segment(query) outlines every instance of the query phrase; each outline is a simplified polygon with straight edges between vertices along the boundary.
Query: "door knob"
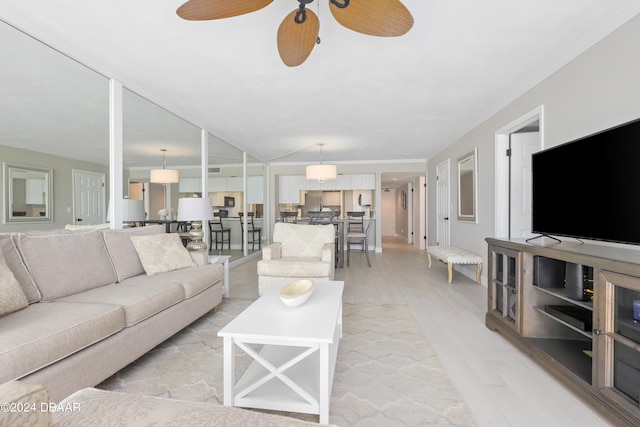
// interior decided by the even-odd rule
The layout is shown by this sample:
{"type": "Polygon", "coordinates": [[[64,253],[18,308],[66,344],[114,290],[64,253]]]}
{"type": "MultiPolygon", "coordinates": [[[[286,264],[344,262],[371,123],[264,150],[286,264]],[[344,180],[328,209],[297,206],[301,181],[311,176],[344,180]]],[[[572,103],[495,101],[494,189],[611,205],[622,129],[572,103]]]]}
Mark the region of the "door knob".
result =
{"type": "Polygon", "coordinates": [[[78,218],[77,217],[76,221],[80,222],[84,220],[82,218],[78,218]]]}

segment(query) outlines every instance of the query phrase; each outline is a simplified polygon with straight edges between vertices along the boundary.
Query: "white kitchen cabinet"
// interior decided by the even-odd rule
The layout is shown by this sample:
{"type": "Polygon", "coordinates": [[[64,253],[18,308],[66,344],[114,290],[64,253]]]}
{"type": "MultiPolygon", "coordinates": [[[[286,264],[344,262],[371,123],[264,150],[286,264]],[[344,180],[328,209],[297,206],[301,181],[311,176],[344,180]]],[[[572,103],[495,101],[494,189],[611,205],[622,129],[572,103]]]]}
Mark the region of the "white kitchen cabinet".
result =
{"type": "Polygon", "coordinates": [[[278,181],[279,188],[278,201],[281,204],[300,204],[300,180],[305,178],[295,175],[280,175],[278,181]]]}
{"type": "Polygon", "coordinates": [[[248,204],[264,204],[264,180],[263,176],[247,176],[247,190],[246,199],[248,204]]]}
{"type": "Polygon", "coordinates": [[[26,179],[26,196],[25,203],[28,204],[37,204],[35,205],[45,204],[45,181],[42,179],[26,179]]]}
{"type": "Polygon", "coordinates": [[[241,177],[227,177],[226,180],[226,190],[224,191],[231,192],[242,192],[243,190],[243,178],[241,177]]]}
{"type": "Polygon", "coordinates": [[[194,193],[202,191],[201,184],[201,178],[190,178],[184,177],[186,178],[180,178],[179,183],[179,193],[194,193]]]}
{"type": "Polygon", "coordinates": [[[208,178],[208,191],[211,192],[223,192],[227,191],[227,180],[228,179],[220,177],[222,178],[208,178]]]}

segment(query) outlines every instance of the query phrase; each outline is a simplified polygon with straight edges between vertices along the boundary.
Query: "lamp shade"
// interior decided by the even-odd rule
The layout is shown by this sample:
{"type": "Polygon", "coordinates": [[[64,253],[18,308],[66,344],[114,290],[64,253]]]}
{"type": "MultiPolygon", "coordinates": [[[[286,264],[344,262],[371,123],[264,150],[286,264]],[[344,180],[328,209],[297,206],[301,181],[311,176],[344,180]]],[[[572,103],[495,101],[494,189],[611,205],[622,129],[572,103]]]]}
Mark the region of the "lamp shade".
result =
{"type": "Polygon", "coordinates": [[[146,218],[146,214],[144,208],[144,200],[123,199],[123,221],[133,221],[131,222],[140,221],[144,221],[146,218]]]}
{"type": "Polygon", "coordinates": [[[179,183],[179,174],[178,170],[172,169],[154,169],[150,171],[150,182],[153,183],[169,184],[174,183],[179,183]]]}
{"type": "Polygon", "coordinates": [[[213,213],[212,202],[210,198],[178,198],[178,212],[177,221],[188,221],[213,220],[213,213]]]}
{"type": "Polygon", "coordinates": [[[337,176],[337,169],[336,165],[319,164],[317,165],[306,166],[306,179],[311,180],[323,181],[330,180],[335,180],[337,176]]]}
{"type": "MultiPolygon", "coordinates": [[[[144,221],[146,218],[146,214],[144,208],[144,200],[124,199],[122,201],[122,222],[129,222],[144,221]]],[[[108,204],[107,215],[107,220],[109,220],[111,213],[112,205],[110,200],[108,204]]]]}

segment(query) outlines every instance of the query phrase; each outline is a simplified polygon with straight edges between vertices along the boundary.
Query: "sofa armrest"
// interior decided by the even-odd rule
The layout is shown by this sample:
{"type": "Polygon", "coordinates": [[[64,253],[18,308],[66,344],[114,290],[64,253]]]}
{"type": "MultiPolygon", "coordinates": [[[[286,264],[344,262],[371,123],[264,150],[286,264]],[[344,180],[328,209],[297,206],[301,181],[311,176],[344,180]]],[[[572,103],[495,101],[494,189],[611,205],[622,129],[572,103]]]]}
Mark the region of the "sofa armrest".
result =
{"type": "Polygon", "coordinates": [[[279,259],[283,256],[281,254],[282,252],[282,243],[276,242],[262,248],[262,260],[272,260],[279,259]]]}
{"type": "Polygon", "coordinates": [[[208,252],[206,251],[190,251],[189,253],[194,262],[199,266],[206,265],[209,263],[208,252]]]}
{"type": "Polygon", "coordinates": [[[52,421],[51,413],[48,408],[49,400],[49,395],[48,391],[44,386],[28,384],[18,381],[11,381],[0,385],[0,404],[3,405],[2,417],[2,425],[13,426],[34,426],[41,427],[50,426],[52,421]]]}
{"type": "Polygon", "coordinates": [[[334,260],[334,243],[327,243],[323,246],[321,254],[321,258],[323,262],[333,262],[334,260]]]}

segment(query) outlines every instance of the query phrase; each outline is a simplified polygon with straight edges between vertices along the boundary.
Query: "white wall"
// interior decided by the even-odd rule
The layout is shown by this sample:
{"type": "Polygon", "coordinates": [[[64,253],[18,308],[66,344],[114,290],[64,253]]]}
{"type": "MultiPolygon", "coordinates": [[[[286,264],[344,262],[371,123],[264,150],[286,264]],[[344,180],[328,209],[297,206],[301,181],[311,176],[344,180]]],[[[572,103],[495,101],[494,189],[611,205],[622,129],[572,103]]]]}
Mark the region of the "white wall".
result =
{"type": "Polygon", "coordinates": [[[388,193],[383,191],[381,199],[382,207],[379,209],[380,213],[382,233],[382,236],[396,236],[396,205],[395,207],[396,199],[396,189],[389,189],[388,193]]]}
{"type": "MultiPolygon", "coordinates": [[[[494,175],[495,163],[495,132],[510,123],[541,105],[544,105],[544,134],[545,148],[573,140],[640,117],[640,16],[637,16],[539,84],[428,161],[428,182],[435,182],[436,165],[448,157],[455,165],[455,159],[475,146],[478,147],[479,222],[475,224],[451,221],[451,244],[483,255],[486,264],[487,249],[484,238],[494,235],[495,187],[494,175]]],[[[429,224],[429,244],[433,244],[436,233],[436,190],[434,185],[428,188],[429,224]]],[[[451,189],[452,213],[457,211],[456,199],[457,177],[452,172],[451,189]]]]}

